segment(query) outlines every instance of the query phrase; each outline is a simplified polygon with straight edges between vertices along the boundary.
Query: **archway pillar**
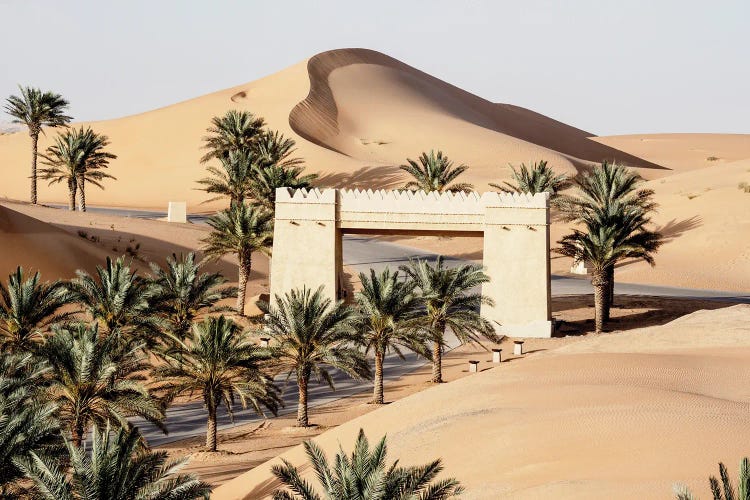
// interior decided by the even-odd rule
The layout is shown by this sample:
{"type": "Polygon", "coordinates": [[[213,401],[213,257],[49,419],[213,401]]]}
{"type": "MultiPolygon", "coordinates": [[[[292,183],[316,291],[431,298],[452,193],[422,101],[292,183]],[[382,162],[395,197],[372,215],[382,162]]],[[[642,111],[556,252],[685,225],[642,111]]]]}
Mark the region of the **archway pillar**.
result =
{"type": "Polygon", "coordinates": [[[483,316],[494,323],[498,332],[511,337],[550,337],[552,332],[551,313],[549,207],[548,196],[505,196],[485,199],[491,200],[485,207],[483,264],[490,280],[482,289],[483,295],[493,301],[494,305],[484,304],[481,310],[483,316]]]}

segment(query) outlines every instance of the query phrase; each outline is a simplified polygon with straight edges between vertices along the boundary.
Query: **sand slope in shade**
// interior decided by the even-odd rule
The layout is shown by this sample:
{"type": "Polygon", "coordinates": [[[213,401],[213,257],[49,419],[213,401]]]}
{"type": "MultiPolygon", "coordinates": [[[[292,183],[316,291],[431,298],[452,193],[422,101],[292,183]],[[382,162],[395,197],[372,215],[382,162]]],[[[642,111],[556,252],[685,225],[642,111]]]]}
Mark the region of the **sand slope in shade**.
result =
{"type": "MultiPolygon", "coordinates": [[[[211,118],[233,108],[248,110],[265,118],[269,125],[297,141],[299,155],[306,160],[308,171],[322,173],[321,185],[389,188],[404,183],[397,166],[431,148],[440,148],[456,161],[472,166],[466,178],[481,190],[509,174],[508,164],[545,159],[561,170],[575,172],[578,167],[605,159],[617,159],[653,172],[669,173],[653,164],[591,140],[588,133],[529,110],[508,104],[495,104],[457,88],[383,54],[366,49],[342,49],[323,53],[262,79],[141,114],[111,120],[89,123],[95,130],[111,137],[111,151],[119,156],[109,170],[118,180],[105,182],[106,190],[87,189],[87,198],[91,205],[163,208],[169,200],[187,200],[192,211],[220,205],[198,205],[209,197],[196,189],[196,181],[207,174],[200,163],[202,138],[211,118]]],[[[27,200],[30,147],[29,135],[22,131],[0,136],[0,171],[3,175],[0,197],[27,200]]],[[[65,185],[40,183],[40,201],[65,202],[67,197],[65,185]]],[[[47,147],[56,132],[50,131],[40,139],[40,151],[47,147]]]]}
{"type": "Polygon", "coordinates": [[[0,205],[0,277],[4,282],[6,277],[20,265],[28,272],[40,271],[43,280],[66,279],[74,277],[77,269],[93,272],[96,266],[105,263],[107,252],[88,241],[42,221],[0,205]]]}
{"type": "MultiPolygon", "coordinates": [[[[714,473],[719,459],[733,466],[748,453],[750,394],[744,382],[750,374],[750,306],[742,305],[713,311],[701,311],[665,325],[611,336],[587,339],[566,348],[530,355],[474,375],[418,393],[330,430],[315,439],[330,455],[342,444],[348,451],[360,427],[372,438],[388,433],[390,458],[399,458],[402,464],[420,464],[438,456],[444,459],[446,473],[459,478],[467,488],[466,499],[522,498],[671,498],[674,483],[686,483],[699,497],[709,496],[707,476],[714,473]],[[708,325],[717,333],[705,335],[708,325]]],[[[264,499],[277,487],[269,468],[280,461],[277,457],[215,490],[213,499],[264,499]]],[[[299,446],[280,456],[298,465],[304,462],[304,453],[299,446]]],[[[305,469],[304,475],[313,481],[311,469],[305,469]]]]}

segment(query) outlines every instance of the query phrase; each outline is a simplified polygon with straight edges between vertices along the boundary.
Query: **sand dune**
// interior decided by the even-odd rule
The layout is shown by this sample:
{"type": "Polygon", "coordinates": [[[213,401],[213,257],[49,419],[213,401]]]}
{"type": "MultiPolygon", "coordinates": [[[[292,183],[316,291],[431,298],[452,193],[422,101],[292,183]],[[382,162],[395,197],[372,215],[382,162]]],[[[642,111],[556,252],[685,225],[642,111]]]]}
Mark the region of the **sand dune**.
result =
{"type": "MultiPolygon", "coordinates": [[[[323,53],[266,78],[138,115],[89,124],[111,138],[111,150],[119,156],[109,170],[119,180],[105,183],[107,190],[87,189],[89,204],[151,208],[164,207],[169,200],[187,200],[192,211],[220,205],[199,206],[208,196],[197,190],[195,181],[205,175],[205,167],[199,164],[201,139],[212,116],[219,115],[232,108],[246,109],[264,117],[270,126],[295,139],[309,171],[322,173],[321,185],[346,185],[362,187],[393,187],[404,182],[397,166],[426,149],[441,148],[455,160],[472,166],[466,178],[480,189],[508,175],[508,164],[544,159],[562,170],[574,172],[577,167],[605,159],[618,159],[635,166],[658,170],[658,166],[589,139],[592,134],[514,105],[492,103],[439,80],[383,54],[365,49],[343,49],[323,53]]],[[[0,198],[27,199],[30,138],[23,131],[0,136],[0,170],[6,180],[0,188],[0,198]]],[[[40,200],[47,202],[66,202],[65,186],[47,186],[40,184],[40,200]]],[[[50,131],[39,142],[42,151],[56,132],[50,131]]]]}
{"type": "MultiPolygon", "coordinates": [[[[670,498],[674,482],[686,483],[700,496],[709,496],[707,475],[714,472],[719,459],[733,466],[747,453],[749,396],[743,381],[750,375],[750,306],[745,305],[712,311],[703,311],[662,326],[621,334],[588,339],[556,350],[534,354],[400,400],[318,436],[316,440],[330,455],[341,444],[348,450],[360,426],[372,437],[388,434],[390,455],[405,464],[418,464],[434,457],[444,457],[446,473],[461,480],[469,491],[461,498],[670,498]],[[707,325],[717,334],[705,336],[707,325]]],[[[276,485],[268,470],[279,459],[273,459],[215,490],[214,499],[265,499],[276,485]]],[[[281,456],[297,464],[305,462],[299,446],[281,456]]],[[[312,479],[309,468],[304,473],[312,479]]]]}
{"type": "Polygon", "coordinates": [[[19,264],[28,272],[40,272],[43,279],[48,280],[70,278],[74,277],[77,268],[92,272],[97,264],[103,263],[108,253],[101,248],[86,240],[46,223],[0,205],[0,244],[3,248],[0,252],[0,279],[4,280],[19,264]]]}

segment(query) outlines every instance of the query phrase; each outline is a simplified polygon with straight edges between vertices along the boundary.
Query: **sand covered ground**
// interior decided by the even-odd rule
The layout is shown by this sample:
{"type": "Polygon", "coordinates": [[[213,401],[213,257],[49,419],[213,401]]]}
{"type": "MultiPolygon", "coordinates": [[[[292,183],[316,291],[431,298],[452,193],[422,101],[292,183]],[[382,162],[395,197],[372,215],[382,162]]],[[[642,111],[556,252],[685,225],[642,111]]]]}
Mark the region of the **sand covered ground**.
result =
{"type": "MultiPolygon", "coordinates": [[[[390,456],[406,464],[420,464],[437,457],[443,457],[447,474],[459,478],[469,490],[462,498],[670,498],[674,483],[687,483],[701,497],[709,496],[707,476],[714,473],[718,460],[730,464],[732,469],[748,453],[750,397],[745,381],[750,374],[750,305],[741,305],[709,311],[700,310],[668,324],[584,339],[532,354],[443,385],[432,387],[338,426],[314,438],[330,455],[341,443],[347,451],[361,427],[373,438],[388,434],[390,456]]],[[[264,499],[277,485],[269,471],[275,458],[215,490],[213,499],[264,499]]],[[[305,462],[302,447],[296,447],[280,455],[298,466],[305,462]]]]}

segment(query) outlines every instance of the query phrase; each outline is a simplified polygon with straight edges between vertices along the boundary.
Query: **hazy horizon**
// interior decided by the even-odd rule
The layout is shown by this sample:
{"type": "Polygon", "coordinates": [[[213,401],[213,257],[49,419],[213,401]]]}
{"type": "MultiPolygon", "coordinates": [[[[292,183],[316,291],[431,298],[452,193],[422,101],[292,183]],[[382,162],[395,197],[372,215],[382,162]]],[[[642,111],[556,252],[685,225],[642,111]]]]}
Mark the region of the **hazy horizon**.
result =
{"type": "MultiPolygon", "coordinates": [[[[377,5],[332,1],[311,4],[290,2],[133,2],[118,4],[77,1],[68,5],[47,0],[32,2],[0,0],[0,14],[5,22],[3,68],[0,74],[0,98],[17,93],[17,83],[60,92],[71,102],[70,113],[78,120],[102,120],[140,113],[261,78],[327,50],[346,47],[364,47],[382,52],[490,101],[520,105],[598,135],[668,132],[750,133],[747,83],[750,79],[749,51],[743,28],[750,15],[750,2],[730,1],[712,3],[664,1],[603,2],[577,1],[562,5],[551,1],[517,2],[472,2],[459,6],[452,2],[381,2],[377,5]],[[38,28],[32,37],[28,31],[30,25],[38,28]]],[[[0,123],[11,119],[2,113],[0,123]]]]}

